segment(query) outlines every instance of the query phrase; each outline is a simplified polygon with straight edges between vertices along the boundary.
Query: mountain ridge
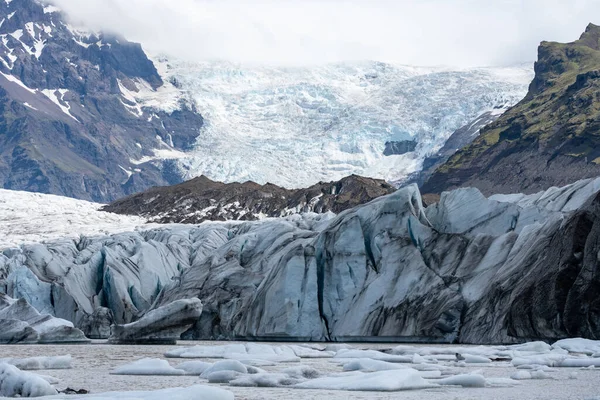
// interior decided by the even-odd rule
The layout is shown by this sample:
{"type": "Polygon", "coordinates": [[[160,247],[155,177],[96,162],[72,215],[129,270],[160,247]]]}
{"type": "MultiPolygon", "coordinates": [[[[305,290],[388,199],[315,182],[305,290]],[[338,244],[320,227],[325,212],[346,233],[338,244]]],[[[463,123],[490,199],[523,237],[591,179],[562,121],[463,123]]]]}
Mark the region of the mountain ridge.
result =
{"type": "Polygon", "coordinates": [[[181,182],[181,177],[174,174],[168,164],[152,158],[155,149],[172,152],[189,148],[204,120],[193,108],[182,104],[173,110],[142,108],[127,98],[127,94],[142,90],[152,93],[167,85],[139,44],[129,42],[117,35],[79,31],[68,24],[60,12],[35,0],[14,0],[0,3],[0,16],[4,21],[0,28],[0,146],[0,183],[3,188],[64,195],[82,199],[104,202],[156,185],[181,182]],[[130,160],[145,160],[149,161],[132,164],[130,160]]]}
{"type": "Polygon", "coordinates": [[[542,42],[538,51],[538,60],[535,65],[535,76],[524,99],[494,122],[483,129],[480,135],[469,145],[460,150],[438,169],[422,187],[422,191],[436,193],[458,187],[475,186],[487,194],[515,192],[530,193],[582,179],[600,175],[600,27],[590,23],[579,39],[570,43],[542,42]]]}
{"type": "Polygon", "coordinates": [[[144,192],[132,195],[114,202],[102,208],[103,211],[126,215],[133,215],[147,218],[149,222],[166,223],[188,223],[195,224],[207,221],[241,220],[248,221],[256,220],[266,217],[281,217],[304,212],[326,213],[331,212],[336,214],[395,191],[394,187],[381,180],[352,175],[339,181],[331,182],[321,182],[304,189],[286,189],[270,183],[262,185],[250,181],[242,183],[229,183],[215,182],[204,176],[198,177],[178,185],[152,188],[144,192]]]}

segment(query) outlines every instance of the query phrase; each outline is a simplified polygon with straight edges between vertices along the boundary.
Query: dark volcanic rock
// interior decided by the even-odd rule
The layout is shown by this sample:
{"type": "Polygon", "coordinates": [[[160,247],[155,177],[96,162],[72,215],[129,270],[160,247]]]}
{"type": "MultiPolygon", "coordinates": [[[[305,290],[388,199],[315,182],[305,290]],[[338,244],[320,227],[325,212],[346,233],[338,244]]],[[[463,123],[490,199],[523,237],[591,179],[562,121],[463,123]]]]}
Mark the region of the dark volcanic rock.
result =
{"type": "Polygon", "coordinates": [[[175,186],[153,188],[145,192],[121,199],[103,208],[103,210],[120,214],[144,216],[154,222],[169,223],[198,223],[208,220],[256,220],[262,216],[277,217],[303,212],[312,212],[321,213],[330,212],[337,213],[372,200],[395,190],[392,186],[380,180],[352,175],[337,182],[325,183],[321,182],[306,189],[289,190],[272,184],[261,185],[251,182],[226,184],[214,181],[202,176],[175,186]]]}
{"type": "Polygon", "coordinates": [[[600,51],[598,45],[600,38],[600,27],[590,24],[579,40],[567,44],[544,42],[539,46],[538,59],[535,65],[535,77],[525,98],[496,121],[485,128],[473,143],[460,150],[436,171],[422,187],[423,192],[436,193],[458,187],[475,186],[487,194],[518,192],[532,193],[553,186],[560,186],[576,180],[600,175],[600,72],[600,51]]]}
{"type": "Polygon", "coordinates": [[[172,169],[168,169],[166,178],[162,161],[154,159],[154,150],[186,150],[193,143],[203,122],[202,117],[190,106],[183,103],[174,112],[142,107],[133,100],[131,93],[150,92],[168,84],[163,82],[154,65],[147,57],[139,44],[129,42],[121,37],[100,33],[80,32],[66,23],[62,15],[34,0],[15,0],[0,3],[0,35],[6,43],[0,50],[0,187],[64,195],[84,199],[105,202],[155,186],[181,181],[181,176],[174,177],[172,169]]]}

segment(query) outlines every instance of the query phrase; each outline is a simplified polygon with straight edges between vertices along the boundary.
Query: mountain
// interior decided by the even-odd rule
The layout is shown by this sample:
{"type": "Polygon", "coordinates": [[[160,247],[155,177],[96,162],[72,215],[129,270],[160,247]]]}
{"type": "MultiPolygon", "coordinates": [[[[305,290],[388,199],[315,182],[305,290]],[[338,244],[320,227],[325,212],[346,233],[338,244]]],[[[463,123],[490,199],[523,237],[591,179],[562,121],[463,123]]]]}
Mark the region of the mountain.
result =
{"type": "Polygon", "coordinates": [[[146,104],[142,109],[132,95],[153,99],[174,87],[163,80],[139,44],[132,43],[119,36],[81,31],[68,24],[65,18],[56,7],[31,0],[13,0],[0,3],[0,147],[0,185],[5,188],[57,194],[84,199],[106,202],[153,186],[181,182],[181,177],[172,163],[158,160],[171,158],[192,145],[204,121],[191,104],[179,103],[146,104]]]}
{"type": "Polygon", "coordinates": [[[600,340],[600,281],[597,272],[600,247],[600,177],[530,195],[496,195],[486,199],[477,189],[467,188],[443,193],[438,203],[425,208],[416,184],[336,215],[308,214],[246,222],[210,222],[199,225],[170,225],[148,230],[27,245],[0,253],[0,291],[11,297],[25,299],[35,310],[72,321],[83,331],[110,332],[109,325],[128,323],[177,300],[199,298],[204,306],[200,318],[184,337],[202,339],[376,341],[404,341],[496,344],[578,337],[600,340]]]}
{"type": "Polygon", "coordinates": [[[527,65],[502,68],[481,68],[465,69],[417,67],[370,61],[352,62],[304,67],[261,66],[212,61],[191,63],[167,57],[152,57],[165,81],[176,82],[181,98],[194,104],[206,120],[194,148],[177,161],[187,180],[202,175],[226,183],[252,181],[262,184],[269,182],[287,188],[304,188],[320,181],[338,180],[352,174],[371,177],[401,184],[411,174],[420,170],[424,158],[438,151],[455,130],[474,121],[487,112],[502,112],[522,99],[533,76],[531,67],[527,65]]]}
{"type": "Polygon", "coordinates": [[[217,61],[194,63],[163,56],[148,56],[141,46],[117,35],[91,31],[71,25],[59,9],[40,0],[16,0],[0,2],[0,39],[0,184],[2,188],[56,194],[104,203],[157,186],[174,184],[202,175],[226,183],[252,180],[261,184],[269,182],[288,188],[300,188],[354,174],[384,179],[399,184],[420,169],[424,158],[440,149],[452,132],[487,112],[506,109],[524,97],[531,74],[530,67],[458,69],[410,67],[369,61],[306,67],[247,66],[217,61]]]}
{"type": "Polygon", "coordinates": [[[392,193],[396,189],[384,181],[352,175],[336,182],[320,182],[306,189],[289,190],[272,184],[261,185],[251,182],[226,184],[214,181],[202,176],[178,185],[152,188],[144,192],[118,200],[103,208],[104,211],[118,214],[142,216],[152,222],[165,223],[199,223],[209,220],[215,221],[236,220],[255,220],[266,217],[280,217],[298,213],[309,212],[323,213],[332,212],[336,214],[384,195],[392,193]]]}
{"type": "Polygon", "coordinates": [[[437,170],[422,187],[423,192],[436,193],[458,187],[474,186],[488,194],[493,193],[520,192],[531,193],[553,186],[560,186],[576,180],[600,175],[600,27],[590,24],[579,40],[566,44],[543,41],[538,50],[538,60],[535,64],[535,76],[524,99],[494,122],[483,129],[478,137],[469,145],[459,151],[437,170]]]}

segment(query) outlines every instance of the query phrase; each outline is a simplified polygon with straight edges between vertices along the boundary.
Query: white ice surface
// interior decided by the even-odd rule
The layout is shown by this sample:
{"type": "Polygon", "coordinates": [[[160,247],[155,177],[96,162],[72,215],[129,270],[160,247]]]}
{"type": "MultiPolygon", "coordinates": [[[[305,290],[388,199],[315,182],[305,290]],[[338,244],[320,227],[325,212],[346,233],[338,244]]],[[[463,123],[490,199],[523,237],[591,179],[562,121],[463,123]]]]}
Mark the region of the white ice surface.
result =
{"type": "Polygon", "coordinates": [[[0,189],[0,249],[17,246],[26,243],[33,243],[55,239],[68,238],[76,238],[83,234],[88,236],[133,231],[136,227],[144,225],[145,219],[137,217],[125,216],[98,211],[102,205],[95,203],[58,196],[0,189]]]}
{"type": "Polygon", "coordinates": [[[184,375],[185,371],[171,367],[169,363],[165,360],[145,358],[116,368],[110,374],[119,375],[184,375]]]}
{"type": "Polygon", "coordinates": [[[560,348],[568,351],[572,353],[580,353],[590,355],[592,355],[596,353],[600,353],[600,341],[596,341],[587,339],[579,338],[573,338],[569,339],[565,339],[555,342],[552,346],[554,348],[560,348]]]}
{"type": "Polygon", "coordinates": [[[0,363],[0,396],[9,397],[30,397],[49,396],[58,393],[45,379],[35,374],[20,370],[15,366],[5,363],[0,363]]]}
{"type": "Polygon", "coordinates": [[[43,357],[44,356],[25,358],[0,358],[0,363],[5,363],[13,365],[22,370],[38,370],[61,369],[70,369],[71,367],[72,358],[69,354],[65,356],[43,357]]]}
{"type": "Polygon", "coordinates": [[[382,371],[368,373],[358,372],[335,376],[319,378],[311,380],[295,385],[296,388],[313,389],[344,390],[359,391],[395,391],[427,388],[435,386],[422,378],[418,371],[411,369],[402,369],[404,370],[382,371]]]}
{"type": "Polygon", "coordinates": [[[422,68],[368,61],[295,68],[239,65],[225,62],[190,63],[156,56],[154,61],[165,82],[177,81],[179,90],[169,83],[155,91],[138,85],[139,92],[123,94],[134,99],[139,106],[170,111],[180,107],[180,103],[193,104],[205,118],[194,149],[179,161],[190,178],[203,174],[214,180],[227,182],[252,180],[262,184],[269,182],[288,187],[307,187],[319,181],[332,181],[351,174],[398,180],[419,169],[426,155],[437,151],[453,132],[488,111],[497,113],[522,99],[533,76],[531,65],[505,68],[486,68],[463,70],[451,70],[443,68],[422,68]],[[420,143],[414,153],[385,157],[383,153],[386,141],[413,139],[420,143]]]}

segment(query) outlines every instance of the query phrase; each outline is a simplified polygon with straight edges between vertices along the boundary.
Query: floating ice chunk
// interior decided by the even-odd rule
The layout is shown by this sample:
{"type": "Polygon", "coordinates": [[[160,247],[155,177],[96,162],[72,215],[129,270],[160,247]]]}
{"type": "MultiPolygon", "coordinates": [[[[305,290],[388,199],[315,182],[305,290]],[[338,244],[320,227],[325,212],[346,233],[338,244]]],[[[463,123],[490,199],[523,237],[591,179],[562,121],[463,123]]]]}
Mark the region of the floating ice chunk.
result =
{"type": "Polygon", "coordinates": [[[464,362],[468,364],[480,364],[491,363],[490,359],[486,357],[468,354],[464,354],[463,356],[464,358],[464,362]]]}
{"type": "Polygon", "coordinates": [[[292,348],[288,346],[273,346],[260,344],[249,343],[245,344],[236,344],[217,346],[200,346],[177,348],[165,353],[165,357],[194,358],[222,358],[233,359],[241,361],[247,360],[251,362],[257,360],[275,362],[299,362],[301,358],[297,356],[292,348]]]}
{"type": "Polygon", "coordinates": [[[482,375],[476,374],[462,374],[435,380],[434,382],[441,385],[447,385],[467,387],[486,387],[486,379],[482,375]]]}
{"type": "Polygon", "coordinates": [[[342,358],[355,358],[359,359],[364,358],[368,358],[376,360],[399,363],[411,363],[413,358],[410,356],[403,356],[388,354],[379,351],[373,350],[342,349],[337,352],[334,358],[338,359],[342,358]]]}
{"type": "Polygon", "coordinates": [[[570,339],[565,339],[555,342],[552,346],[553,349],[559,348],[564,349],[572,353],[581,353],[589,355],[593,355],[595,353],[600,353],[600,341],[596,341],[587,339],[579,338],[572,338],[570,339]]]}
{"type": "Polygon", "coordinates": [[[0,363],[5,363],[13,365],[22,370],[35,370],[58,369],[70,369],[71,367],[72,358],[69,354],[65,356],[43,357],[36,357],[20,359],[13,358],[9,359],[0,359],[0,363]]]}
{"type": "Polygon", "coordinates": [[[557,366],[562,367],[579,367],[583,368],[588,367],[600,367],[600,358],[569,358],[560,362],[557,366]]]}
{"type": "Polygon", "coordinates": [[[512,365],[516,367],[523,365],[529,365],[533,364],[549,366],[559,366],[562,361],[567,357],[561,354],[554,354],[550,353],[550,354],[514,358],[512,361],[512,365]]]}
{"type": "Polygon", "coordinates": [[[177,365],[176,369],[185,371],[186,375],[200,375],[207,369],[214,364],[201,361],[186,361],[188,362],[183,362],[177,365]]]}
{"type": "Polygon", "coordinates": [[[240,377],[230,382],[230,386],[255,387],[277,387],[294,385],[300,383],[300,379],[290,377],[289,375],[282,373],[262,373],[260,374],[248,375],[240,377]]]}
{"type": "Polygon", "coordinates": [[[38,375],[28,372],[19,370],[17,367],[6,363],[0,363],[0,396],[5,397],[35,397],[55,395],[58,392],[52,387],[50,383],[38,375]]]}
{"type": "Polygon", "coordinates": [[[244,374],[248,373],[247,367],[239,361],[235,360],[223,360],[215,363],[208,368],[200,375],[202,378],[206,378],[212,373],[222,371],[233,371],[244,374]]]}
{"type": "Polygon", "coordinates": [[[304,346],[298,345],[288,345],[288,347],[292,349],[296,356],[303,358],[332,358],[336,353],[332,351],[328,351],[318,350],[304,346]]]}
{"type": "Polygon", "coordinates": [[[233,380],[237,379],[239,377],[244,374],[236,371],[228,370],[221,370],[223,371],[218,371],[210,373],[206,377],[209,383],[228,383],[233,380]]]}
{"type": "Polygon", "coordinates": [[[367,358],[363,358],[350,361],[343,364],[344,371],[361,371],[370,372],[391,370],[404,369],[409,369],[410,367],[405,365],[367,358]]]}
{"type": "Polygon", "coordinates": [[[508,346],[512,350],[522,352],[543,353],[547,353],[551,351],[552,347],[548,344],[544,342],[539,341],[531,342],[521,344],[508,346]]]}
{"type": "Polygon", "coordinates": [[[531,373],[528,371],[524,370],[520,370],[511,375],[511,379],[516,380],[527,380],[532,379],[531,373]]]}
{"type": "Polygon", "coordinates": [[[531,371],[531,378],[534,379],[552,379],[552,377],[546,372],[542,370],[531,371]]]}
{"type": "Polygon", "coordinates": [[[423,357],[418,354],[415,353],[412,358],[412,361],[410,361],[414,364],[422,364],[426,362],[426,361],[423,357]]]}
{"type": "Polygon", "coordinates": [[[184,370],[173,368],[166,360],[145,358],[116,368],[110,373],[114,375],[183,375],[186,373],[184,370]]]}
{"type": "Polygon", "coordinates": [[[190,299],[178,300],[156,309],[150,311],[137,321],[135,322],[123,325],[114,325],[112,328],[112,334],[109,340],[112,343],[170,343],[175,344],[183,332],[190,328],[198,319],[201,315],[203,306],[201,301],[196,298],[190,299]]]}
{"type": "Polygon", "coordinates": [[[411,369],[404,369],[400,370],[383,371],[367,373],[359,372],[335,376],[319,378],[300,383],[294,386],[295,388],[314,389],[337,390],[366,391],[395,391],[417,389],[422,389],[437,386],[429,382],[422,378],[418,371],[411,369]]]}
{"type": "Polygon", "coordinates": [[[164,354],[166,357],[183,358],[225,358],[225,354],[246,353],[246,347],[242,344],[230,344],[232,345],[208,346],[204,346],[182,347],[171,350],[164,354]]]}

